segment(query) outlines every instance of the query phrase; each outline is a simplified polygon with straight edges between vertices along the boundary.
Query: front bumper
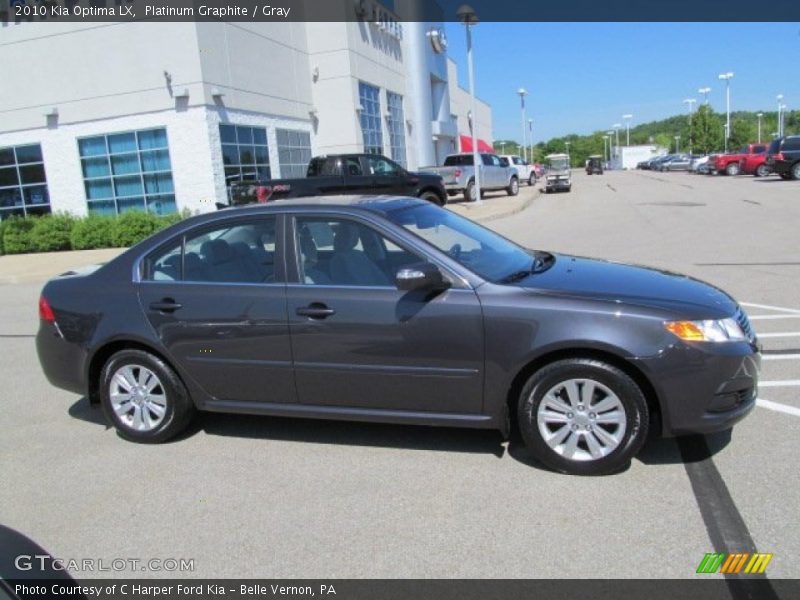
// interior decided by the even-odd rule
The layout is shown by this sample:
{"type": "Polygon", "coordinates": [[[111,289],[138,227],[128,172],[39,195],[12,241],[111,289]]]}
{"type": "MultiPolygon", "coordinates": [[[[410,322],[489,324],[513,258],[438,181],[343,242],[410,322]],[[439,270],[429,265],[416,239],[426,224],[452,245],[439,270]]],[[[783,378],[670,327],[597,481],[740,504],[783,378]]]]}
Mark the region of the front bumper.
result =
{"type": "Polygon", "coordinates": [[[546,187],[550,189],[568,189],[571,185],[571,181],[566,179],[560,179],[556,180],[546,180],[546,187]]]}
{"type": "Polygon", "coordinates": [[[649,357],[636,361],[656,388],[661,411],[663,435],[705,434],[728,429],[741,420],[754,408],[757,395],[761,356],[758,345],[745,342],[732,344],[690,343],[677,342],[655,357],[649,357]]]}

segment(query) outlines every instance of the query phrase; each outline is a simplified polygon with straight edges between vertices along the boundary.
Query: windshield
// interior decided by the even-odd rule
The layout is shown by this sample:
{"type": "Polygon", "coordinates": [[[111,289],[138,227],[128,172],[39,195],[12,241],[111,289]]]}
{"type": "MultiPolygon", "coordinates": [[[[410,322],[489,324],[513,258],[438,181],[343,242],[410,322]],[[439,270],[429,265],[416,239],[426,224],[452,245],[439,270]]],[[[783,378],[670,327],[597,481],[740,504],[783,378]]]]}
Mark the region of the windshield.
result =
{"type": "Polygon", "coordinates": [[[425,240],[483,278],[493,282],[499,282],[514,274],[531,270],[534,257],[531,253],[502,237],[468,219],[430,205],[403,208],[388,212],[387,217],[393,222],[425,240]]]}
{"type": "Polygon", "coordinates": [[[566,159],[553,159],[549,161],[549,165],[552,170],[565,170],[569,168],[569,161],[566,159]]]}

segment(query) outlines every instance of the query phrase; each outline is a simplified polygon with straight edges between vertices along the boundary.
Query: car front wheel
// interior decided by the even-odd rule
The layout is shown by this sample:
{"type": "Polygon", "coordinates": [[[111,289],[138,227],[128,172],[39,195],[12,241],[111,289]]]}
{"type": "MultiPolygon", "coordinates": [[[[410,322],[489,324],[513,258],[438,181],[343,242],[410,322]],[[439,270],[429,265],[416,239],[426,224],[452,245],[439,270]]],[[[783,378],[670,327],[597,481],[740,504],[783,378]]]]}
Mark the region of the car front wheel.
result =
{"type": "Polygon", "coordinates": [[[519,191],[519,182],[517,177],[512,177],[509,185],[506,189],[508,196],[516,196],[519,191]]]}
{"type": "Polygon", "coordinates": [[[141,350],[128,349],[116,353],[108,361],[101,372],[100,381],[101,402],[105,415],[125,440],[143,443],[157,443],[165,441],[175,436],[186,428],[195,412],[195,408],[183,384],[175,372],[157,356],[141,350]]]}
{"type": "Polygon", "coordinates": [[[433,204],[440,206],[444,206],[446,203],[446,199],[442,199],[439,195],[432,191],[427,191],[420,194],[420,199],[425,200],[433,204]]]}
{"type": "Polygon", "coordinates": [[[623,371],[607,363],[591,359],[566,359],[549,364],[531,376],[521,392],[518,403],[518,423],[525,443],[539,461],[557,471],[570,474],[597,475],[615,472],[625,467],[641,448],[647,436],[649,417],[647,402],[638,385],[623,371]]]}
{"type": "Polygon", "coordinates": [[[736,163],[730,163],[726,168],[725,170],[726,174],[730,176],[734,176],[739,174],[739,165],[736,163]]]}
{"type": "Polygon", "coordinates": [[[536,177],[534,173],[531,173],[528,180],[528,185],[531,186],[535,185],[536,181],[537,181],[536,177]]]}
{"type": "Polygon", "coordinates": [[[755,172],[755,176],[758,177],[765,177],[769,175],[770,171],[769,167],[765,164],[761,164],[756,168],[755,172]]]}

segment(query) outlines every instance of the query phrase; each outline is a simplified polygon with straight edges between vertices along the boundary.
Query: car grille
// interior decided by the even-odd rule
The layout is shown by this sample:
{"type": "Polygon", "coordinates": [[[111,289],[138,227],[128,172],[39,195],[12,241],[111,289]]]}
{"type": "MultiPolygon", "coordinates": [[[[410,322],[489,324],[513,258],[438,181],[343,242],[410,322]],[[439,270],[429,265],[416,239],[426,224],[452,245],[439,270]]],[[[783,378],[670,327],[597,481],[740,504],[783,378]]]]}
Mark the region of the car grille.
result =
{"type": "Polygon", "coordinates": [[[756,337],[755,333],[752,327],[747,315],[741,307],[737,307],[735,318],[738,323],[741,327],[750,342],[754,342],[756,337]]]}

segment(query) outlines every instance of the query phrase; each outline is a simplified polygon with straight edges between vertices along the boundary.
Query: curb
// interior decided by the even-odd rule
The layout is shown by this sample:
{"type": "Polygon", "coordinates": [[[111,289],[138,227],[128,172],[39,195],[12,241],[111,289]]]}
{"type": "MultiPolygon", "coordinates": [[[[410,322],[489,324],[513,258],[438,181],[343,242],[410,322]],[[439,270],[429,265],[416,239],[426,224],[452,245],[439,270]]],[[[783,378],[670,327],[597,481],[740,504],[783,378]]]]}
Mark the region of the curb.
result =
{"type": "Polygon", "coordinates": [[[476,221],[481,222],[488,222],[508,217],[523,211],[530,207],[541,192],[541,189],[536,189],[537,192],[520,204],[509,208],[509,209],[501,212],[491,213],[485,216],[480,216],[470,217],[469,211],[478,209],[480,207],[468,207],[462,204],[454,204],[445,207],[452,210],[459,206],[463,206],[463,210],[454,210],[454,212],[460,213],[471,218],[476,221]]]}

